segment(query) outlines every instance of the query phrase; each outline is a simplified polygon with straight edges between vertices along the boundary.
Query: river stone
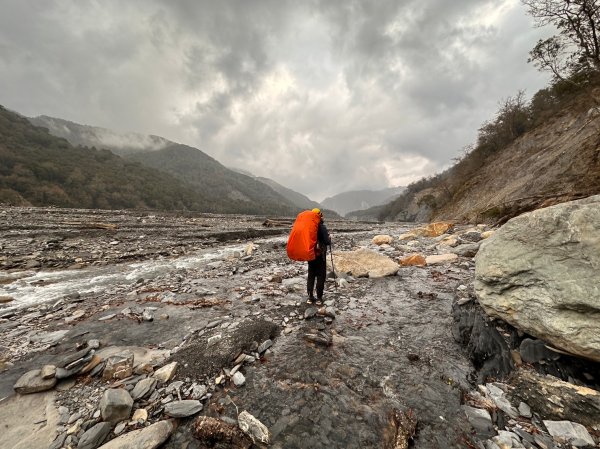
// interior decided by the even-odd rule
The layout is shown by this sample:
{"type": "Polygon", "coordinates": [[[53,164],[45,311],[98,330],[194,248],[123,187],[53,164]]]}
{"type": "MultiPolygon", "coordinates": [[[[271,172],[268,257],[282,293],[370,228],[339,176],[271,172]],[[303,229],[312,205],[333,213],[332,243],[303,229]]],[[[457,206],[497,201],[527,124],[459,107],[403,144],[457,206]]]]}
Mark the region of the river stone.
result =
{"type": "Polygon", "coordinates": [[[399,260],[401,266],[424,266],[426,265],[426,261],[424,256],[420,254],[410,254],[400,259],[400,262],[399,260]]]}
{"type": "Polygon", "coordinates": [[[567,443],[576,446],[595,446],[595,442],[588,432],[585,427],[580,424],[567,421],[552,421],[544,420],[543,422],[551,436],[559,443],[567,443]]]}
{"type": "Polygon", "coordinates": [[[41,374],[42,379],[50,379],[55,377],[57,369],[56,366],[52,365],[44,365],[41,369],[40,376],[41,374]]]}
{"type": "Polygon", "coordinates": [[[393,241],[393,237],[389,235],[377,235],[373,237],[372,242],[374,244],[379,246],[380,245],[386,244],[388,245],[393,241]]]}
{"type": "MultiPolygon", "coordinates": [[[[350,274],[355,277],[363,277],[378,278],[386,276],[391,276],[397,273],[399,268],[398,264],[388,257],[371,250],[363,248],[355,251],[341,252],[336,252],[334,256],[334,264],[336,272],[350,274]]],[[[328,259],[328,270],[332,270],[331,263],[328,259]]]]}
{"type": "Polygon", "coordinates": [[[491,237],[484,241],[476,257],[475,290],[481,305],[488,314],[506,321],[516,328],[545,341],[560,349],[596,361],[600,361],[600,321],[596,318],[600,312],[600,286],[598,271],[600,264],[600,195],[565,203],[524,214],[510,220],[491,237]]]}
{"type": "Polygon", "coordinates": [[[132,399],[136,400],[144,398],[149,395],[153,392],[155,388],[157,383],[157,379],[153,378],[147,378],[138,382],[135,386],[131,393],[132,399]]]}
{"type": "Polygon", "coordinates": [[[455,247],[450,250],[451,252],[463,257],[474,257],[477,253],[480,247],[480,243],[461,244],[455,247]]]}
{"type": "Polygon", "coordinates": [[[453,253],[446,253],[448,254],[431,255],[426,257],[425,260],[427,265],[441,264],[453,262],[457,260],[458,259],[458,255],[453,253]]]}
{"type": "Polygon", "coordinates": [[[82,436],[77,446],[78,449],[95,449],[99,447],[103,442],[111,431],[112,425],[107,422],[102,422],[95,425],[86,431],[82,436]]]}
{"type": "Polygon", "coordinates": [[[445,233],[453,228],[454,224],[450,222],[435,222],[431,223],[424,227],[415,228],[412,232],[414,235],[428,237],[437,237],[445,233]]]}
{"type": "Polygon", "coordinates": [[[148,412],[146,409],[142,408],[140,409],[136,409],[131,419],[134,422],[146,422],[148,418],[148,412]]]}
{"type": "Polygon", "coordinates": [[[183,418],[188,417],[194,415],[202,410],[203,406],[201,402],[197,400],[183,400],[179,401],[171,402],[165,405],[164,412],[169,416],[175,418],[183,418]]]}
{"type": "Polygon", "coordinates": [[[169,381],[175,374],[178,364],[177,362],[173,362],[162,367],[154,372],[153,377],[157,379],[160,382],[165,383],[169,381]]]}
{"type": "Polygon", "coordinates": [[[309,319],[314,317],[317,315],[318,309],[315,307],[308,307],[304,312],[304,317],[305,319],[309,319]]]}
{"type": "Polygon", "coordinates": [[[0,296],[0,304],[8,303],[14,301],[14,298],[10,296],[0,296]]]}
{"type": "Polygon", "coordinates": [[[100,403],[101,415],[104,421],[115,423],[129,418],[133,404],[133,400],[128,392],[123,389],[109,389],[105,391],[100,403]]]}
{"type": "Polygon", "coordinates": [[[155,449],[161,446],[167,440],[174,430],[174,426],[171,420],[164,420],[144,428],[127,433],[114,439],[100,447],[100,449],[155,449]]]}
{"type": "Polygon", "coordinates": [[[270,434],[268,428],[256,418],[245,410],[238,415],[238,424],[241,430],[245,433],[251,438],[254,443],[258,442],[257,441],[268,445],[270,442],[270,434]]]}
{"type": "Polygon", "coordinates": [[[102,376],[104,380],[120,379],[124,379],[132,375],[134,359],[134,354],[128,351],[109,357],[108,358],[102,376]]]}
{"type": "Polygon", "coordinates": [[[242,386],[244,385],[246,380],[244,375],[240,372],[238,371],[233,374],[232,379],[233,383],[238,387],[242,386]]]}
{"type": "Polygon", "coordinates": [[[51,389],[56,385],[57,379],[54,377],[47,379],[42,378],[40,369],[35,369],[27,372],[20,377],[13,387],[16,392],[23,395],[45,391],[51,389]]]}
{"type": "Polygon", "coordinates": [[[261,345],[260,344],[257,350],[258,353],[261,354],[271,347],[272,347],[273,343],[274,342],[270,339],[266,339],[261,345]]]}

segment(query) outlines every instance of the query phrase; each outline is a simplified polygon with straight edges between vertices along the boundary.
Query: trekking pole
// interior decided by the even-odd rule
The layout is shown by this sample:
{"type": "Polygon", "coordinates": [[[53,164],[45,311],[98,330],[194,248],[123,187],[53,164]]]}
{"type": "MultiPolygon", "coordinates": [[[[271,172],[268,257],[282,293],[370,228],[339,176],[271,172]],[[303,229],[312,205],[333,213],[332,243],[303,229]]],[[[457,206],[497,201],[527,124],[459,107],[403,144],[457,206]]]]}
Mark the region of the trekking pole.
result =
{"type": "Polygon", "coordinates": [[[333,252],[331,244],[329,245],[330,249],[330,253],[332,268],[334,279],[335,290],[337,291],[337,276],[335,272],[334,264],[333,259],[333,252]]]}

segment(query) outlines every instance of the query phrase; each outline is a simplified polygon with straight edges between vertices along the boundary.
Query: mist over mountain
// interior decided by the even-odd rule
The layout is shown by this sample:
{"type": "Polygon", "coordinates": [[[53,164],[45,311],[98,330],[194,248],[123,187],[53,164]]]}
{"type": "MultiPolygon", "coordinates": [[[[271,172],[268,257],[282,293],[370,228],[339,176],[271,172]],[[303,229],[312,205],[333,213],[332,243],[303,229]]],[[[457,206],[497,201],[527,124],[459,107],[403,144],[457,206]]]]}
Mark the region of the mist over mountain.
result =
{"type": "Polygon", "coordinates": [[[350,212],[367,209],[374,206],[378,206],[392,201],[402,193],[405,187],[393,187],[379,190],[357,190],[344,192],[325,199],[321,203],[324,208],[332,209],[343,216],[350,212]]]}
{"type": "Polygon", "coordinates": [[[34,126],[25,118],[0,106],[0,203],[23,205],[113,209],[133,208],[142,209],[191,210],[217,212],[222,210],[222,206],[172,176],[127,160],[109,151],[82,147],[75,147],[66,140],[49,134],[47,129],[34,126]]]}
{"type": "Polygon", "coordinates": [[[80,124],[58,118],[43,115],[28,119],[34,125],[47,128],[52,135],[66,139],[74,146],[84,146],[108,149],[117,154],[124,155],[139,152],[154,151],[162,149],[173,144],[173,142],[159,136],[128,132],[118,132],[105,128],[80,124]]]}
{"type": "Polygon", "coordinates": [[[210,156],[196,148],[173,142],[159,136],[120,132],[100,127],[79,124],[54,117],[40,116],[29,120],[35,124],[47,128],[51,134],[64,138],[74,145],[83,145],[87,147],[105,148],[129,160],[171,175],[201,194],[214,205],[211,210],[216,209],[221,212],[232,213],[293,215],[302,208],[264,183],[252,177],[227,168],[210,156]]]}

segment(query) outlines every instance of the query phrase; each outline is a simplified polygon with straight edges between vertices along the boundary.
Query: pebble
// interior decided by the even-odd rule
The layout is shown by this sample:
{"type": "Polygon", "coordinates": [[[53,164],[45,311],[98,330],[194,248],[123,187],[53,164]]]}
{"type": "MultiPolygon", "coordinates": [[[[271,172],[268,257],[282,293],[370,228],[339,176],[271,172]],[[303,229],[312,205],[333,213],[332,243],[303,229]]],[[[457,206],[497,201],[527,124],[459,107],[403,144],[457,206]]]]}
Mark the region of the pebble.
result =
{"type": "Polygon", "coordinates": [[[233,383],[238,387],[242,386],[244,385],[246,381],[245,377],[241,372],[237,371],[237,373],[236,371],[232,377],[232,379],[233,383]]]}

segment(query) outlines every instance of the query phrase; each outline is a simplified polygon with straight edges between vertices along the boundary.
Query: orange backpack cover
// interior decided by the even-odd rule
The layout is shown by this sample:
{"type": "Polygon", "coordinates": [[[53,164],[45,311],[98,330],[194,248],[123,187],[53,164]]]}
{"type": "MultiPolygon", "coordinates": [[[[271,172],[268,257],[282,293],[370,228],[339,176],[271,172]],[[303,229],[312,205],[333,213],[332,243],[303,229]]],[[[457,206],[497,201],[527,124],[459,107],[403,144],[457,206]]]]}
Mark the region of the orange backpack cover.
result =
{"type": "Polygon", "coordinates": [[[287,254],[290,259],[298,261],[310,261],[316,259],[315,248],[317,244],[317,236],[318,228],[321,218],[318,214],[310,210],[299,213],[292,228],[287,244],[287,254]]]}

